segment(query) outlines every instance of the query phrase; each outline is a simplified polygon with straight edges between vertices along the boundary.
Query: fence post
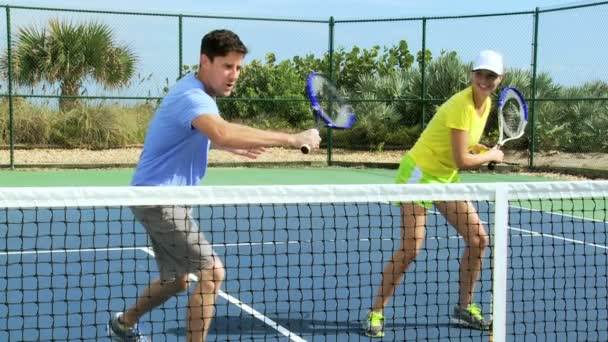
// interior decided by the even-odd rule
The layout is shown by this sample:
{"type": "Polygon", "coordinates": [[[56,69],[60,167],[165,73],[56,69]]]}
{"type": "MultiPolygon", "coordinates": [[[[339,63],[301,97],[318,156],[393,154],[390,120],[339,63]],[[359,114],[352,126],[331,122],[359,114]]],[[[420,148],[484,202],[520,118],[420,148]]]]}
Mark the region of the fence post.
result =
{"type": "MultiPolygon", "coordinates": [[[[330,81],[333,81],[333,64],[334,42],[334,31],[335,23],[334,18],[332,15],[329,20],[329,45],[328,49],[329,59],[329,70],[328,74],[330,81]]],[[[332,159],[333,137],[333,132],[332,128],[328,127],[327,130],[328,134],[327,157],[327,162],[328,166],[332,166],[332,159]]]]}
{"type": "Polygon", "coordinates": [[[425,126],[425,110],[426,106],[425,95],[425,85],[426,63],[426,30],[427,18],[423,16],[422,23],[422,58],[420,67],[421,77],[421,87],[420,91],[421,105],[421,127],[424,128],[425,126]]]}
{"type": "Polygon", "coordinates": [[[178,76],[181,80],[182,75],[183,76],[182,72],[183,60],[183,16],[180,14],[178,17],[178,47],[179,53],[178,57],[179,69],[178,76]]]}
{"type": "Polygon", "coordinates": [[[535,167],[534,157],[535,149],[535,142],[536,138],[535,129],[536,104],[537,80],[537,73],[538,65],[537,61],[538,45],[538,38],[539,16],[539,8],[536,6],[534,16],[534,27],[533,46],[532,77],[532,86],[530,106],[530,120],[531,130],[529,150],[530,153],[529,164],[530,169],[535,167]]]}
{"type": "Polygon", "coordinates": [[[7,4],[6,9],[6,16],[7,38],[7,50],[8,72],[8,88],[9,110],[9,143],[10,165],[10,169],[14,170],[15,166],[14,157],[14,124],[13,81],[12,54],[11,29],[10,12],[10,8],[7,4]]]}

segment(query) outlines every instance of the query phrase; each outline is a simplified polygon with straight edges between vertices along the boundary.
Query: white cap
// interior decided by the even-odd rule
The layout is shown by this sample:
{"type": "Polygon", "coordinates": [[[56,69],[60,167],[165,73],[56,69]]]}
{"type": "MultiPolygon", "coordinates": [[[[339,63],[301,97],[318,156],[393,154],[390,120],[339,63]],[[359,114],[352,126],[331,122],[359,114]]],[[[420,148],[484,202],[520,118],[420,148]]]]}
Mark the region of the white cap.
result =
{"type": "Polygon", "coordinates": [[[499,75],[503,75],[503,59],[502,55],[495,51],[491,50],[482,50],[479,54],[473,66],[473,71],[480,70],[488,70],[493,72],[499,75]]]}

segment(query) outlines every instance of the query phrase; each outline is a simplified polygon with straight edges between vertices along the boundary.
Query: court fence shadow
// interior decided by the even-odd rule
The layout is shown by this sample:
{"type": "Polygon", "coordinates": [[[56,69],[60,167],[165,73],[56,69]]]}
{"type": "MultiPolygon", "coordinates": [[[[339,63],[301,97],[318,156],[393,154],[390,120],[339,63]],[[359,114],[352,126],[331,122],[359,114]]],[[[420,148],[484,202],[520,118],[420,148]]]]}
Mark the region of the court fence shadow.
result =
{"type": "MultiPolygon", "coordinates": [[[[365,336],[362,333],[362,321],[346,321],[314,320],[303,318],[278,318],[273,320],[279,325],[290,331],[297,335],[304,336],[308,336],[312,335],[321,336],[341,335],[344,334],[365,336]]],[[[213,321],[209,334],[217,336],[228,335],[235,335],[274,336],[278,337],[282,336],[280,332],[261,320],[249,315],[241,316],[216,316],[213,321]]],[[[385,323],[385,330],[390,331],[403,331],[412,329],[421,330],[427,330],[435,328],[440,329],[444,329],[452,325],[448,323],[385,323]]],[[[186,327],[171,328],[165,333],[181,336],[186,336],[186,327]]]]}

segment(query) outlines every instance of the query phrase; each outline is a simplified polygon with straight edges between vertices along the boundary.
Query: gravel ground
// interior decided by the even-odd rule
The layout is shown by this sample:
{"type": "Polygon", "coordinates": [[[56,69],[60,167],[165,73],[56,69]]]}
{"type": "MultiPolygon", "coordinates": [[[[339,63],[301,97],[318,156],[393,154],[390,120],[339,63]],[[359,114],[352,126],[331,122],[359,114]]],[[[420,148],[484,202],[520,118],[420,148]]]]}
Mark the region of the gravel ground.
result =
{"type": "MultiPolygon", "coordinates": [[[[124,148],[122,149],[98,150],[99,151],[79,149],[64,150],[58,149],[24,149],[15,151],[14,158],[16,164],[132,164],[136,164],[142,148],[124,148]]],[[[296,161],[315,162],[323,162],[327,158],[324,151],[317,151],[308,155],[304,155],[297,150],[280,148],[270,148],[256,159],[252,160],[223,151],[212,150],[208,160],[213,163],[219,163],[272,162],[292,162],[296,161]]],[[[399,161],[404,151],[393,151],[380,153],[362,152],[353,153],[336,150],[333,154],[334,160],[354,162],[384,162],[395,163],[399,161]]],[[[5,164],[10,161],[9,151],[3,149],[0,153],[0,158],[5,164]]]]}
{"type": "MultiPolygon", "coordinates": [[[[136,164],[141,152],[141,147],[133,147],[120,149],[98,150],[73,149],[69,150],[55,149],[20,149],[15,151],[14,156],[15,165],[51,165],[55,164],[70,165],[119,165],[128,166],[136,164]]],[[[223,151],[212,150],[209,159],[211,163],[286,162],[296,162],[324,163],[327,158],[325,151],[317,151],[309,155],[303,155],[297,150],[278,148],[271,148],[254,160],[249,159],[223,151]]],[[[569,167],[608,170],[608,154],[595,153],[589,154],[571,154],[556,152],[535,154],[535,162],[537,166],[569,167]]],[[[363,152],[356,152],[340,150],[335,150],[332,157],[333,161],[368,163],[398,163],[405,151],[363,152]]],[[[528,164],[528,156],[526,152],[506,153],[505,161],[524,166],[528,164]]],[[[10,155],[8,150],[0,150],[0,162],[5,165],[10,163],[10,155]]]]}

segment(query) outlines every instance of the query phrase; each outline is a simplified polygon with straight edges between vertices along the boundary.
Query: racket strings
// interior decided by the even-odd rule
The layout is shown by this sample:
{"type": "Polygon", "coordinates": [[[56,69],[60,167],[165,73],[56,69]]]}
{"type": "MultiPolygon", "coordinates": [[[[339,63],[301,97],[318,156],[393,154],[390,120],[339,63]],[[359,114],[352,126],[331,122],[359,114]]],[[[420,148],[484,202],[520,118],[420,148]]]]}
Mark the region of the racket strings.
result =
{"type": "Polygon", "coordinates": [[[520,103],[516,99],[512,98],[506,101],[502,109],[502,129],[504,133],[507,137],[516,137],[522,134],[525,127],[525,123],[522,115],[523,109],[520,103]]]}
{"type": "Polygon", "coordinates": [[[353,107],[344,100],[338,93],[337,89],[331,84],[321,77],[316,77],[313,81],[312,86],[314,95],[318,102],[319,106],[322,111],[332,122],[335,126],[346,127],[352,119],[351,118],[354,112],[353,107]]]}
{"type": "Polygon", "coordinates": [[[332,120],[336,126],[346,126],[348,125],[352,115],[353,115],[354,111],[351,105],[347,104],[343,104],[339,106],[340,107],[336,110],[336,114],[335,116],[332,120]]]}

